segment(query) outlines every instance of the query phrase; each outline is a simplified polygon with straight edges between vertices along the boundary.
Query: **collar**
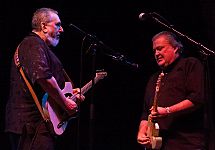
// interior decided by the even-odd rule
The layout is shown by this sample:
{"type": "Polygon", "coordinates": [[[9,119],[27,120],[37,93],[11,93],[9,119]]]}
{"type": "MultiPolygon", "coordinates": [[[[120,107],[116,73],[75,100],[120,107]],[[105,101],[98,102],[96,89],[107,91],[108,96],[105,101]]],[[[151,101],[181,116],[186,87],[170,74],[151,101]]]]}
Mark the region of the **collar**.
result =
{"type": "Polygon", "coordinates": [[[162,70],[164,73],[168,73],[177,65],[175,64],[179,64],[177,63],[181,60],[181,56],[179,56],[175,61],[166,67],[162,70]]]}

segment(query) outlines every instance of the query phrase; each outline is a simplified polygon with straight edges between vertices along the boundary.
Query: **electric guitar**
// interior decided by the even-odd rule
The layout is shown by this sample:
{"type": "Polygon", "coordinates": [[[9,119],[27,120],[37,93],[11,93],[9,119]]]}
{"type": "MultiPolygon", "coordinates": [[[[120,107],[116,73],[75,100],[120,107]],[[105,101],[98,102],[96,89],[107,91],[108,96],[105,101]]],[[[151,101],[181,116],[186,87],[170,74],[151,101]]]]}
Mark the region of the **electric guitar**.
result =
{"type": "MultiPolygon", "coordinates": [[[[54,130],[57,135],[61,135],[65,131],[69,120],[73,118],[74,117],[71,113],[69,117],[68,115],[52,98],[50,101],[47,93],[45,93],[42,99],[42,107],[45,114],[49,116],[51,122],[52,122],[54,129],[54,130]]],[[[74,101],[76,97],[77,94],[72,94],[73,88],[71,82],[65,82],[65,85],[63,90],[62,91],[65,96],[71,95],[73,95],[69,98],[74,101]]],[[[107,76],[107,72],[98,72],[95,77],[94,80],[94,84],[95,84],[100,80],[107,76]]],[[[82,94],[84,94],[92,87],[93,83],[93,81],[91,80],[80,89],[82,94]]],[[[74,114],[76,113],[74,110],[74,114]]]]}
{"type": "MultiPolygon", "coordinates": [[[[162,144],[162,137],[159,137],[159,124],[156,122],[152,121],[150,117],[148,117],[148,122],[147,135],[150,139],[151,145],[151,149],[160,149],[162,144]]],[[[155,94],[153,104],[153,111],[157,112],[157,96],[160,89],[161,81],[164,75],[164,74],[162,71],[158,78],[156,85],[155,94]]]]}

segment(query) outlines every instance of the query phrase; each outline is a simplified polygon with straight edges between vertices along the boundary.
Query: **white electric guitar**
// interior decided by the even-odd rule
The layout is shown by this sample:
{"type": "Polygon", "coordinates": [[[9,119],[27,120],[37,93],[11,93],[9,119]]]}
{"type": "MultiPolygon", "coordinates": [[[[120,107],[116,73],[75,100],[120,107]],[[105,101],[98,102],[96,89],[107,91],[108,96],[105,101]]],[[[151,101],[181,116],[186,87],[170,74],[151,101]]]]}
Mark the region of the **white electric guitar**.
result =
{"type": "MultiPolygon", "coordinates": [[[[151,149],[155,149],[157,150],[161,148],[162,144],[162,137],[159,136],[159,126],[157,122],[153,122],[149,116],[148,118],[148,122],[147,135],[150,139],[151,145],[151,149]]],[[[157,96],[160,89],[161,82],[163,77],[164,77],[164,73],[162,71],[158,78],[156,85],[155,96],[154,95],[153,107],[153,111],[157,112],[158,99],[157,96]]]]}
{"type": "MultiPolygon", "coordinates": [[[[48,94],[46,93],[43,97],[42,101],[42,105],[44,113],[48,115],[53,125],[55,133],[58,135],[61,135],[65,131],[69,120],[73,117],[75,117],[72,115],[68,116],[64,110],[52,99],[53,100],[48,100],[48,94]]],[[[96,76],[94,79],[94,83],[92,80],[90,81],[81,88],[81,93],[83,94],[87,92],[92,86],[92,85],[97,83],[100,80],[107,76],[107,72],[98,72],[97,74],[96,72],[96,76]]],[[[65,86],[63,90],[62,91],[66,97],[66,95],[72,95],[70,100],[74,100],[76,98],[76,94],[72,94],[73,88],[71,82],[65,82],[65,86]]],[[[75,112],[74,113],[75,115],[75,112]]]]}

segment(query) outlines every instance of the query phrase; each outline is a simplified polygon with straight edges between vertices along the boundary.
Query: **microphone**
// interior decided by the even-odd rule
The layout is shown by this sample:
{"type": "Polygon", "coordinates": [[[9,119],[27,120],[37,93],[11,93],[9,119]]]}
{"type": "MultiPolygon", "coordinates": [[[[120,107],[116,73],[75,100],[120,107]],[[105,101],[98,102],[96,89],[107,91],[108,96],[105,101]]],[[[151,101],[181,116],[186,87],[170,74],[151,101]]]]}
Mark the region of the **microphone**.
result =
{"type": "Polygon", "coordinates": [[[128,60],[124,55],[121,54],[116,56],[112,55],[108,55],[111,56],[112,59],[120,62],[135,69],[138,69],[139,68],[139,64],[137,64],[128,60]]]}
{"type": "Polygon", "coordinates": [[[139,68],[139,64],[134,63],[127,60],[123,61],[126,63],[124,64],[128,64],[126,65],[133,67],[131,68],[138,69],[139,68]]]}
{"type": "MultiPolygon", "coordinates": [[[[69,27],[74,28],[80,32],[82,34],[86,36],[91,39],[92,39],[97,43],[95,44],[93,45],[96,46],[97,46],[98,43],[98,46],[100,46],[104,49],[108,50],[113,53],[114,53],[114,50],[108,46],[106,45],[95,36],[87,33],[78,27],[73,24],[69,24],[69,27]]],[[[114,60],[116,60],[133,68],[138,69],[139,67],[139,65],[128,60],[127,59],[124,55],[120,54],[116,54],[115,56],[111,54],[105,53],[105,55],[109,56],[114,60]]]]}
{"type": "Polygon", "coordinates": [[[74,28],[79,31],[82,35],[86,36],[87,38],[95,41],[99,44],[105,46],[103,42],[98,39],[95,35],[89,34],[84,31],[75,25],[71,23],[70,25],[69,23],[69,27],[72,28],[74,28]]]}
{"type": "Polygon", "coordinates": [[[153,13],[140,13],[139,15],[139,19],[142,21],[150,17],[152,17],[153,13]]]}
{"type": "Polygon", "coordinates": [[[69,23],[69,27],[74,28],[80,32],[81,33],[85,35],[87,35],[87,33],[82,30],[78,27],[71,23],[70,25],[69,23]]]}
{"type": "Polygon", "coordinates": [[[150,12],[152,13],[141,13],[139,14],[139,18],[142,22],[143,21],[148,18],[150,18],[161,24],[165,26],[168,26],[165,24],[167,24],[171,27],[173,27],[173,25],[168,22],[164,17],[159,14],[155,12],[150,12]]]}
{"type": "Polygon", "coordinates": [[[96,37],[92,35],[87,33],[75,25],[71,23],[72,24],[69,24],[70,29],[71,28],[75,28],[77,30],[83,35],[87,36],[91,38],[96,38],[96,37]]]}

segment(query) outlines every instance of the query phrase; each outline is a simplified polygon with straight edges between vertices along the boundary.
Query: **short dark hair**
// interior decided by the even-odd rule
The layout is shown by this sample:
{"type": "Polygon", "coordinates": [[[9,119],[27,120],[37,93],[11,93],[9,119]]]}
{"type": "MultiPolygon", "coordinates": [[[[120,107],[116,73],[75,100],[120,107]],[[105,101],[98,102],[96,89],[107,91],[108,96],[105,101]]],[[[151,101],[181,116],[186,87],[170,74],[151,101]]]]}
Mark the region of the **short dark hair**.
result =
{"type": "Polygon", "coordinates": [[[173,33],[169,31],[164,31],[160,32],[157,34],[153,36],[152,41],[153,42],[154,41],[161,36],[165,36],[169,42],[173,47],[178,47],[179,51],[179,53],[182,53],[183,49],[183,45],[179,38],[173,33]]]}
{"type": "Polygon", "coordinates": [[[35,31],[40,31],[41,29],[41,22],[45,22],[47,23],[51,21],[50,18],[50,12],[57,14],[59,13],[55,10],[50,8],[40,8],[36,10],[33,15],[32,20],[32,29],[37,30],[35,31]]]}

